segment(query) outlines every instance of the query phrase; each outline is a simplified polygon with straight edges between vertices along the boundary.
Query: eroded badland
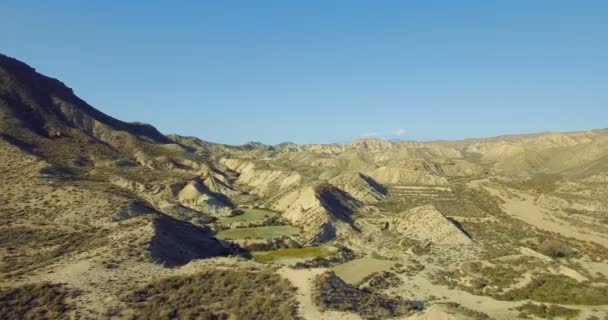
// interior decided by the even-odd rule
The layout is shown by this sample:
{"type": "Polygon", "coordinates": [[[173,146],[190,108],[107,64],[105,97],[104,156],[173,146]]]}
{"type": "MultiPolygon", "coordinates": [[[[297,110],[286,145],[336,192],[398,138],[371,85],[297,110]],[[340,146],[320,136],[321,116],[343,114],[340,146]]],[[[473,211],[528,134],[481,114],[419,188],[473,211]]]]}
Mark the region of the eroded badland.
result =
{"type": "Polygon", "coordinates": [[[162,134],[150,125],[122,122],[94,109],[59,81],[40,74],[23,63],[0,54],[0,319],[459,319],[567,318],[608,319],[608,130],[518,135],[485,139],[420,143],[361,140],[343,144],[307,145],[285,144],[273,146],[253,143],[241,146],[220,145],[189,137],[162,134]]]}

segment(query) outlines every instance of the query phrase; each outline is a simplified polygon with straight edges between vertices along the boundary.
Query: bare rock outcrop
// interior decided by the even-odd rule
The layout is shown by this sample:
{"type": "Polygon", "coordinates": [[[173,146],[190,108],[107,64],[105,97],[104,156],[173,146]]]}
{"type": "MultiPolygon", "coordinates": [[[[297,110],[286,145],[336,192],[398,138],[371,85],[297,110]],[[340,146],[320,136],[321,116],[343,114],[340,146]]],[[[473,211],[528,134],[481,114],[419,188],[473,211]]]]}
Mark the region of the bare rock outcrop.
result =
{"type": "Polygon", "coordinates": [[[239,173],[237,183],[251,187],[253,193],[262,196],[268,196],[278,192],[296,187],[300,183],[302,179],[301,175],[296,172],[286,170],[260,169],[256,167],[255,163],[246,160],[236,159],[224,159],[220,162],[230,169],[239,173]]]}
{"type": "Polygon", "coordinates": [[[354,214],[359,210],[363,208],[363,204],[344,191],[329,184],[323,184],[315,187],[307,187],[290,192],[278,200],[272,207],[275,210],[283,212],[282,216],[292,224],[303,228],[304,242],[312,243],[329,241],[335,238],[339,234],[350,232],[356,229],[353,225],[354,221],[354,214]]]}
{"type": "Polygon", "coordinates": [[[404,236],[422,242],[430,242],[437,245],[443,246],[464,245],[468,245],[473,242],[471,238],[461,226],[453,219],[446,217],[432,205],[426,205],[420,207],[414,208],[402,213],[402,215],[392,223],[395,229],[404,236]]]}
{"type": "Polygon", "coordinates": [[[220,193],[211,192],[200,180],[194,180],[185,185],[177,195],[178,201],[183,205],[192,209],[216,216],[230,216],[234,207],[234,206],[226,196],[220,193]]]}
{"type": "Polygon", "coordinates": [[[357,174],[340,175],[331,180],[332,184],[349,193],[353,197],[365,204],[373,204],[383,199],[387,196],[388,192],[387,188],[372,178],[361,173],[355,173],[357,174]]]}

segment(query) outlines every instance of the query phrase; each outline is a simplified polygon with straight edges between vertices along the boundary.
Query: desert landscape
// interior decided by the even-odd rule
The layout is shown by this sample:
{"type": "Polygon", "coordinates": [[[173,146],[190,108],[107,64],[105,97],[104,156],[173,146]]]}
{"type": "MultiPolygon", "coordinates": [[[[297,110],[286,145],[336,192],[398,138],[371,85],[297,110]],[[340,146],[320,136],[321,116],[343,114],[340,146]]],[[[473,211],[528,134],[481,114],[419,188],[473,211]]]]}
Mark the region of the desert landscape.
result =
{"type": "Polygon", "coordinates": [[[195,137],[163,134],[149,124],[120,122],[85,102],[68,86],[11,57],[0,54],[0,319],[559,319],[608,320],[608,130],[517,135],[454,141],[415,142],[363,139],[337,144],[248,144],[236,146],[212,143],[195,137]]]}

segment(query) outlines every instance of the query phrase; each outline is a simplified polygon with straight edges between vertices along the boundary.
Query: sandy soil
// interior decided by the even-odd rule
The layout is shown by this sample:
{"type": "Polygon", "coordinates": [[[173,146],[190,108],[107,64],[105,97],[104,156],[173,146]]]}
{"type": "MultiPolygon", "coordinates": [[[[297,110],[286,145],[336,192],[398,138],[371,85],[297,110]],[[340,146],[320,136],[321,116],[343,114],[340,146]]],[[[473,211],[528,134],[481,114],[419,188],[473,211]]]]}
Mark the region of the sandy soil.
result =
{"type": "Polygon", "coordinates": [[[346,282],[350,284],[356,284],[372,273],[383,271],[390,269],[395,263],[394,261],[371,258],[364,258],[356,259],[336,266],[332,268],[338,276],[346,282]]]}
{"type": "Polygon", "coordinates": [[[516,197],[509,197],[505,196],[505,191],[493,186],[482,184],[488,180],[477,180],[469,183],[469,186],[476,188],[483,188],[493,195],[498,197],[504,201],[502,205],[503,210],[508,214],[540,229],[561,234],[565,236],[574,238],[579,240],[595,242],[608,248],[608,237],[590,230],[582,230],[559,218],[561,211],[550,211],[538,205],[535,201],[535,196],[519,191],[511,189],[507,190],[511,194],[516,195],[516,197]]]}

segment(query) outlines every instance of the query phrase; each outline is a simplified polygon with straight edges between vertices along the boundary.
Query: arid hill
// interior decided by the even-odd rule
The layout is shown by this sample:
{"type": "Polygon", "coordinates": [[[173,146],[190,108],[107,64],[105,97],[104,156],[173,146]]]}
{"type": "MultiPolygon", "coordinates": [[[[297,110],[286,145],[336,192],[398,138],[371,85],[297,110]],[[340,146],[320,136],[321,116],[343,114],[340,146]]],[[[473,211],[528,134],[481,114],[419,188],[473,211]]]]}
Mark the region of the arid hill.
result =
{"type": "Polygon", "coordinates": [[[173,319],[473,319],[554,318],[607,319],[608,308],[608,130],[508,136],[458,141],[398,142],[364,139],[348,143],[303,145],[288,143],[272,146],[254,142],[239,146],[217,144],[194,137],[162,134],[151,125],[119,121],[89,105],[61,81],[42,75],[24,63],[0,54],[0,319],[146,319],[150,317],[173,319]]]}

